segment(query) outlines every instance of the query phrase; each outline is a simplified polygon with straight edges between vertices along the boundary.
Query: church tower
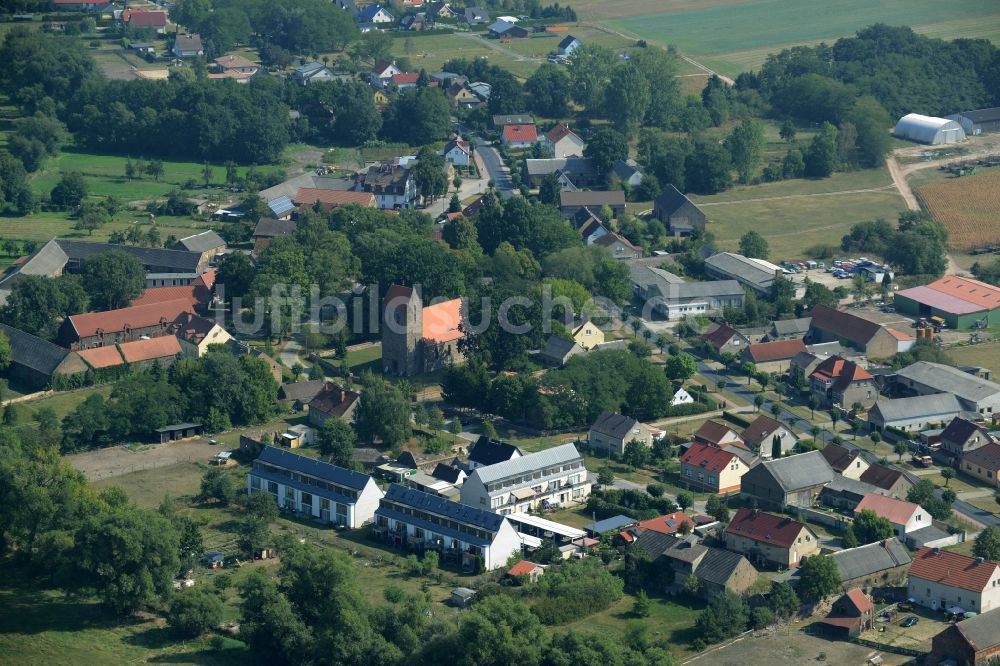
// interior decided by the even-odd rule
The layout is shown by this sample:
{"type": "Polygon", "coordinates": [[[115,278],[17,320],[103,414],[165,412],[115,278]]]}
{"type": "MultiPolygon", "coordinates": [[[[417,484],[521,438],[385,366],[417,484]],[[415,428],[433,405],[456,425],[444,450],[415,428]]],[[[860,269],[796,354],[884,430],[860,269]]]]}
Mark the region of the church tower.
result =
{"type": "Polygon", "coordinates": [[[417,374],[422,370],[422,318],[423,310],[422,299],[415,288],[398,285],[391,285],[383,302],[382,341],[382,352],[383,372],[390,375],[409,376],[417,374]]]}

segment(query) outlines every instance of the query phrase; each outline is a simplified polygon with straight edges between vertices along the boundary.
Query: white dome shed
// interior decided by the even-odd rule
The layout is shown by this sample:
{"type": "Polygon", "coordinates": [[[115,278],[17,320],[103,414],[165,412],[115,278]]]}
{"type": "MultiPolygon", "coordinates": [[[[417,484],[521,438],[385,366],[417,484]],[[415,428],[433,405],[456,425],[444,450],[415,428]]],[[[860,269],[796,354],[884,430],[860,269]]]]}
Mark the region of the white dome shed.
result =
{"type": "Polygon", "coordinates": [[[897,122],[893,132],[894,136],[904,139],[926,144],[946,144],[964,140],[966,136],[962,126],[955,121],[942,118],[926,116],[912,113],[904,116],[897,122]]]}

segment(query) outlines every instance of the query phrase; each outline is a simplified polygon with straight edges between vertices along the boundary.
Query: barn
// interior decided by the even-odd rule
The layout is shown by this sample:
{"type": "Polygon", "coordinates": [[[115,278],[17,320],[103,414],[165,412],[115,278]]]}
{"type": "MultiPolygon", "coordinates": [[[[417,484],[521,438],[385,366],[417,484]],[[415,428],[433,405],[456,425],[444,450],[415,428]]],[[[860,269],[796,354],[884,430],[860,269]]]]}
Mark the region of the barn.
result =
{"type": "Polygon", "coordinates": [[[1000,288],[976,280],[949,275],[927,285],[915,287],[897,292],[894,297],[894,306],[900,312],[915,316],[930,317],[935,316],[943,318],[949,327],[955,329],[967,329],[976,326],[987,326],[1000,323],[1000,288]]]}
{"type": "Polygon", "coordinates": [[[992,107],[994,108],[981,109],[963,112],[948,116],[948,119],[956,121],[961,125],[967,136],[978,135],[983,133],[1000,132],[1000,107],[992,107]]]}
{"type": "Polygon", "coordinates": [[[911,113],[904,116],[897,122],[893,132],[894,136],[920,143],[935,145],[952,143],[966,139],[965,131],[957,121],[911,113]]]}

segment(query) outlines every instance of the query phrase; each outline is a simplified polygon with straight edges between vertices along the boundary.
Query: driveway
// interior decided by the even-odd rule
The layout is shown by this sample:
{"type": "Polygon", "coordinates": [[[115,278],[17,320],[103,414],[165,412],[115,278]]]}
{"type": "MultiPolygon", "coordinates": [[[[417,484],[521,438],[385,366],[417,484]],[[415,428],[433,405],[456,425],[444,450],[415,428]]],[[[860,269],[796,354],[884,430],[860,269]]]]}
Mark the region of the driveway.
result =
{"type": "Polygon", "coordinates": [[[485,138],[459,123],[453,123],[459,133],[475,142],[475,153],[482,163],[490,179],[494,181],[494,186],[502,199],[509,199],[516,194],[507,168],[499,154],[485,138]]]}

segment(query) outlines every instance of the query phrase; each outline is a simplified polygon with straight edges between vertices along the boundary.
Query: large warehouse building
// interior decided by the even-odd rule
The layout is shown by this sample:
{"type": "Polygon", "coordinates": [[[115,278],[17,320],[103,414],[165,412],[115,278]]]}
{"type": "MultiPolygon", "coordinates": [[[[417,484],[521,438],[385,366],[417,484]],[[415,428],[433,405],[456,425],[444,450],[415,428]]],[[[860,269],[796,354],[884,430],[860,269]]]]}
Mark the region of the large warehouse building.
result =
{"type": "Polygon", "coordinates": [[[926,144],[947,144],[963,140],[967,137],[962,127],[957,121],[911,113],[903,116],[897,123],[892,134],[896,137],[926,144]]]}
{"type": "Polygon", "coordinates": [[[894,305],[898,311],[909,315],[926,317],[937,316],[943,318],[951,328],[972,328],[978,321],[983,326],[1000,323],[1000,288],[976,280],[954,276],[947,276],[930,284],[900,291],[895,294],[894,305]]]}
{"type": "Polygon", "coordinates": [[[948,116],[947,118],[958,122],[962,127],[967,136],[980,135],[978,134],[993,132],[1000,132],[1000,106],[991,108],[968,111],[948,116]]]}

